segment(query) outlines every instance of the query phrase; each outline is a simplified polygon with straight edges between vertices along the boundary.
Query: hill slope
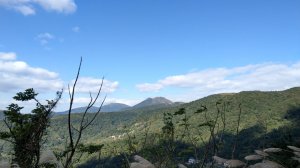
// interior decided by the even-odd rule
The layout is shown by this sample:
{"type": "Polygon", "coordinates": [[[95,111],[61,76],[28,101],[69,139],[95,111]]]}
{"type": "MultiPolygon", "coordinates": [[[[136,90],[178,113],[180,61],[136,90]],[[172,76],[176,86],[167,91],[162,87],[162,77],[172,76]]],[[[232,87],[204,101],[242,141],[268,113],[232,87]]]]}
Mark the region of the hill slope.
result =
{"type": "Polygon", "coordinates": [[[125,105],[127,104],[117,103],[109,103],[111,104],[104,105],[101,110],[101,111],[106,112],[112,112],[121,111],[131,107],[132,106],[125,105]]]}
{"type": "MultiPolygon", "coordinates": [[[[145,128],[147,127],[149,137],[154,138],[162,132],[164,113],[169,113],[173,114],[181,108],[185,109],[190,132],[194,136],[202,140],[196,143],[200,149],[203,142],[208,140],[210,133],[208,127],[198,127],[207,120],[214,120],[217,115],[218,110],[225,111],[226,123],[226,127],[224,131],[224,144],[222,144],[222,150],[220,149],[219,155],[229,159],[228,153],[230,153],[236,130],[239,111],[242,110],[240,124],[239,145],[235,151],[240,154],[238,157],[242,158],[248,154],[253,154],[254,149],[270,146],[284,145],[286,143],[290,144],[299,143],[300,131],[300,125],[298,121],[300,120],[300,88],[298,87],[282,91],[263,92],[261,91],[246,91],[238,93],[228,94],[215,94],[192,102],[164,108],[148,108],[152,105],[141,108],[129,109],[121,112],[107,113],[101,113],[94,122],[83,135],[83,142],[86,144],[105,144],[106,148],[103,149],[103,153],[112,154],[112,145],[114,150],[127,151],[128,149],[126,144],[128,136],[133,134],[137,145],[141,142],[145,134],[145,128]],[[196,114],[194,113],[204,105],[208,112],[196,114]]],[[[62,144],[66,141],[67,129],[67,119],[66,115],[60,115],[53,118],[49,130],[47,145],[48,148],[62,148],[62,144]]],[[[175,128],[175,137],[180,137],[185,129],[180,125],[184,116],[173,116],[173,121],[175,128]]],[[[81,114],[72,114],[72,123],[76,128],[80,121],[81,114]]],[[[220,118],[217,122],[219,131],[221,132],[223,123],[220,118]]],[[[148,98],[142,105],[151,104],[152,100],[148,98]]],[[[91,118],[93,114],[89,112],[88,116],[91,118]]],[[[151,141],[152,147],[155,142],[151,141]]],[[[170,104],[167,100],[165,104],[170,104]]],[[[192,154],[187,152],[187,156],[192,154]]],[[[184,147],[183,151],[186,152],[184,147]]]]}
{"type": "MultiPolygon", "coordinates": [[[[206,106],[208,110],[207,113],[209,118],[213,118],[216,114],[217,111],[216,106],[216,102],[228,102],[226,117],[227,122],[226,126],[229,132],[234,132],[238,115],[239,108],[238,107],[241,103],[242,113],[242,117],[240,127],[241,130],[249,128],[258,124],[258,119],[262,118],[266,120],[269,130],[283,126],[289,122],[289,119],[285,117],[291,109],[300,108],[300,88],[294,88],[283,91],[273,92],[250,91],[233,94],[219,94],[213,95],[188,103],[179,105],[175,107],[163,108],[159,109],[147,108],[147,106],[144,108],[130,109],[123,112],[107,113],[103,113],[98,117],[97,117],[94,125],[89,129],[87,141],[93,142],[97,141],[99,142],[113,135],[119,135],[127,132],[129,128],[138,132],[140,128],[135,125],[143,125],[146,123],[151,123],[150,131],[155,132],[160,131],[163,125],[163,113],[170,112],[168,113],[173,113],[180,108],[185,108],[191,125],[195,126],[204,121],[204,114],[195,115],[194,112],[198,110],[202,104],[206,106]],[[128,128],[124,128],[125,124],[128,128]]],[[[66,116],[62,115],[53,119],[54,126],[53,129],[57,129],[65,127],[66,116]]],[[[79,113],[78,115],[74,115],[74,123],[78,122],[77,117],[81,117],[79,113]]],[[[174,118],[174,122],[181,120],[174,118]]]]}
{"type": "Polygon", "coordinates": [[[147,107],[151,106],[155,106],[166,107],[170,106],[174,103],[173,102],[163,97],[157,97],[153,98],[148,98],[145,100],[139,103],[132,107],[134,109],[147,107]]]}

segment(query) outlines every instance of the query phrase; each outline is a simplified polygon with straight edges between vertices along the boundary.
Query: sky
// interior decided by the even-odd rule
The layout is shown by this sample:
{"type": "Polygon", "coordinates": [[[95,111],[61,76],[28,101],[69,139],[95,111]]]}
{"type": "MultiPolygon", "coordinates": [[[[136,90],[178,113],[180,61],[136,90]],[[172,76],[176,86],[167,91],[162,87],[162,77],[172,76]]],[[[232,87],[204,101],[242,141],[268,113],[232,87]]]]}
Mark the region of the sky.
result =
{"type": "MultiPolygon", "coordinates": [[[[272,91],[283,90],[300,85],[300,0],[294,0],[285,1],[281,0],[192,0],[186,1],[180,0],[46,0],[0,0],[0,109],[4,109],[13,101],[12,96],[28,88],[34,88],[39,94],[38,98],[42,100],[54,98],[57,90],[64,89],[63,97],[55,111],[61,111],[66,109],[68,105],[68,99],[67,86],[74,81],[80,58],[83,58],[82,67],[79,82],[76,89],[75,107],[87,105],[89,98],[89,92],[95,94],[103,76],[105,79],[101,98],[107,94],[106,103],[118,102],[133,105],[149,97],[163,96],[173,101],[189,102],[213,94],[238,92],[246,90],[253,90],[272,91]]],[[[34,107],[34,103],[30,102],[24,106],[34,107]]]]}

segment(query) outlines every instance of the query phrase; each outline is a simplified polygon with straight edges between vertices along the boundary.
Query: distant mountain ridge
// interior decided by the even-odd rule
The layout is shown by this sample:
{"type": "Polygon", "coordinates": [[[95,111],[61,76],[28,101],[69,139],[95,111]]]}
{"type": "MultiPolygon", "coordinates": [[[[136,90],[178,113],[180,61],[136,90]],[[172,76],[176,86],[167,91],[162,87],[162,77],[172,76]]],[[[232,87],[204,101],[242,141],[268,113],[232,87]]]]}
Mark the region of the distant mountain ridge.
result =
{"type": "Polygon", "coordinates": [[[131,107],[131,106],[125,104],[119,103],[111,103],[103,106],[102,107],[101,111],[106,112],[112,112],[121,111],[131,107]]]}
{"type": "MultiPolygon", "coordinates": [[[[101,111],[102,112],[112,112],[127,111],[136,109],[140,109],[144,108],[153,109],[169,107],[171,107],[183,104],[183,102],[173,102],[163,97],[155,97],[153,98],[148,98],[141,102],[133,106],[132,107],[125,104],[119,103],[112,103],[102,106],[101,111]]],[[[81,113],[85,111],[86,109],[86,107],[80,107],[72,109],[72,113],[81,113]]],[[[93,106],[87,111],[90,113],[97,112],[99,107],[95,107],[93,106]]],[[[67,110],[62,112],[58,112],[55,114],[67,114],[68,112],[67,110]]]]}
{"type": "MultiPolygon", "coordinates": [[[[113,112],[125,110],[126,109],[131,107],[125,104],[119,103],[109,103],[111,104],[104,105],[102,106],[101,111],[102,112],[113,112]]],[[[80,107],[72,109],[72,113],[80,113],[85,112],[85,111],[87,107],[86,106],[84,107],[80,107]]],[[[97,112],[99,109],[99,107],[92,106],[88,111],[90,113],[97,112]]],[[[56,114],[67,114],[68,112],[68,110],[61,112],[56,112],[56,114]]]]}

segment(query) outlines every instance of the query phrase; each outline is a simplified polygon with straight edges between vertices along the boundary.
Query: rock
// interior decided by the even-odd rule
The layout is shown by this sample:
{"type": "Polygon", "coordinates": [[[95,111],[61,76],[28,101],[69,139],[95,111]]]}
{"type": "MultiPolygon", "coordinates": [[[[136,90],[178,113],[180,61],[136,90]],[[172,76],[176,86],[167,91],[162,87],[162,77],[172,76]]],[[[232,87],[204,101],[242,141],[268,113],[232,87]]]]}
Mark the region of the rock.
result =
{"type": "Polygon", "coordinates": [[[266,160],[265,162],[261,163],[257,163],[253,165],[250,166],[250,168],[284,168],[284,167],[274,162],[266,160]]]}
{"type": "Polygon", "coordinates": [[[292,157],[292,159],[298,161],[300,164],[300,158],[298,157],[292,157]]]}
{"type": "Polygon", "coordinates": [[[188,168],[182,164],[178,164],[178,168],[188,168]]]}
{"type": "Polygon", "coordinates": [[[140,156],[136,155],[135,155],[133,159],[134,159],[135,162],[131,163],[130,164],[130,168],[155,168],[155,167],[152,163],[145,159],[140,156]]]}
{"type": "Polygon", "coordinates": [[[245,160],[249,161],[254,160],[260,160],[264,158],[260,155],[249,155],[245,157],[245,160]]]}
{"type": "Polygon", "coordinates": [[[8,161],[0,161],[0,168],[10,168],[10,165],[8,161]]]}
{"type": "Polygon", "coordinates": [[[300,157],[300,152],[292,152],[298,157],[300,157]]]}
{"type": "Polygon", "coordinates": [[[130,163],[130,168],[146,168],[146,166],[142,164],[134,162],[132,163],[130,163]]]}
{"type": "Polygon", "coordinates": [[[270,155],[268,154],[267,153],[260,150],[254,150],[256,154],[257,153],[259,155],[266,157],[270,155]]]}
{"type": "Polygon", "coordinates": [[[294,150],[292,151],[300,152],[300,148],[293,146],[287,146],[288,148],[294,150]]]}
{"type": "Polygon", "coordinates": [[[224,165],[225,167],[232,168],[241,168],[245,166],[246,164],[243,162],[239,160],[229,160],[225,162],[224,165]]]}
{"type": "Polygon", "coordinates": [[[279,148],[268,148],[266,149],[265,149],[262,151],[270,153],[280,152],[283,150],[279,148]]]}
{"type": "Polygon", "coordinates": [[[214,156],[212,157],[215,162],[220,165],[222,165],[228,160],[217,156],[214,156]]]}

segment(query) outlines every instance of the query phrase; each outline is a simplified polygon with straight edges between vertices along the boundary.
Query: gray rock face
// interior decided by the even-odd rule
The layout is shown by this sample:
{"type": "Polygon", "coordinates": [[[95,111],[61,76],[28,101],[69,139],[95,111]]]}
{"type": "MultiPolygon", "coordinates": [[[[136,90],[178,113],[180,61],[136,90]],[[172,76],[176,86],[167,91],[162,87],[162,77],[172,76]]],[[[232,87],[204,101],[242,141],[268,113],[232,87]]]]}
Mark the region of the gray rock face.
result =
{"type": "Polygon", "coordinates": [[[284,168],[284,167],[274,162],[270,161],[267,161],[266,159],[266,161],[262,163],[258,163],[254,165],[250,166],[250,168],[284,168]]]}
{"type": "Polygon", "coordinates": [[[182,164],[178,164],[178,168],[188,168],[182,164]]]}
{"type": "Polygon", "coordinates": [[[145,159],[140,156],[136,155],[135,155],[133,159],[134,159],[135,162],[131,163],[130,164],[130,168],[155,168],[155,167],[152,163],[145,159]]]}
{"type": "Polygon", "coordinates": [[[218,164],[220,165],[224,165],[224,163],[228,160],[217,156],[213,156],[213,160],[218,164]]]}
{"type": "Polygon", "coordinates": [[[232,168],[241,168],[245,166],[246,164],[243,162],[239,160],[229,160],[225,162],[224,165],[225,167],[232,168]]]}

